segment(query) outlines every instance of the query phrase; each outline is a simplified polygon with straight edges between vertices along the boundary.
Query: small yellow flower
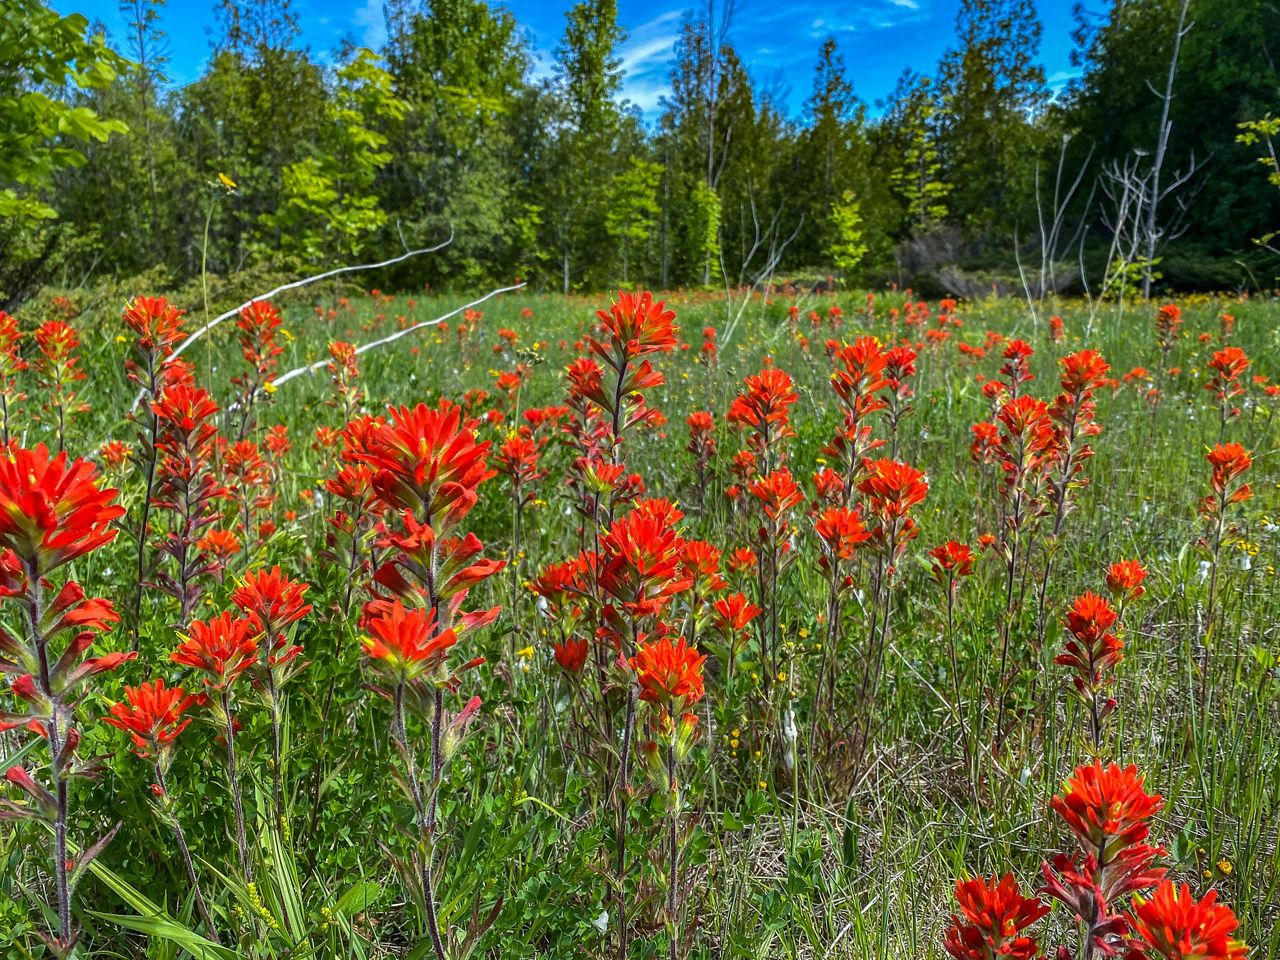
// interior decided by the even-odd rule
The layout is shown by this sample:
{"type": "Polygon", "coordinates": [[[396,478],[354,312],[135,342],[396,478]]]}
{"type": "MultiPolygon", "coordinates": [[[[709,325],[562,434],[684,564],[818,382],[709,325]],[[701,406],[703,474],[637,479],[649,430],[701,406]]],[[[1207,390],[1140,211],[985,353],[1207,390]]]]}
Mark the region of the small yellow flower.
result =
{"type": "Polygon", "coordinates": [[[530,645],[516,651],[517,656],[523,659],[530,659],[534,656],[534,646],[530,645]]]}
{"type": "Polygon", "coordinates": [[[237,189],[237,184],[223,172],[218,172],[217,177],[219,182],[224,188],[230,192],[237,189]]]}
{"type": "Polygon", "coordinates": [[[264,391],[269,394],[274,394],[278,389],[277,385],[272,381],[267,381],[263,387],[264,391]]]}
{"type": "Polygon", "coordinates": [[[739,746],[739,741],[736,737],[730,740],[730,747],[736,750],[739,746]]]}
{"type": "Polygon", "coordinates": [[[787,676],[786,672],[780,672],[777,677],[777,681],[780,683],[785,683],[787,680],[787,676]]]}
{"type": "Polygon", "coordinates": [[[807,628],[801,628],[799,631],[799,636],[801,639],[805,639],[809,636],[809,632],[807,628]]]}
{"type": "Polygon", "coordinates": [[[1230,876],[1233,871],[1233,865],[1230,860],[1223,858],[1218,861],[1217,866],[1220,872],[1225,876],[1230,876]]]}
{"type": "Polygon", "coordinates": [[[767,790],[767,783],[761,779],[758,783],[758,788],[761,790],[767,790]]]}

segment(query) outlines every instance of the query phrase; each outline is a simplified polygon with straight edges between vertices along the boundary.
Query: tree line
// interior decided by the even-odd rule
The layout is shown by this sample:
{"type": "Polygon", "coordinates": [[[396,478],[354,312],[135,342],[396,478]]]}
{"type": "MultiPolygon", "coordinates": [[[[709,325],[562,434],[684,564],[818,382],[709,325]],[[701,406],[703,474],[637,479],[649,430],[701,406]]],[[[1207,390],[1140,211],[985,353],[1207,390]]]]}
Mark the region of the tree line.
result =
{"type": "Polygon", "coordinates": [[[961,0],[953,42],[933,69],[907,68],[888,98],[867,104],[835,39],[824,41],[803,109],[793,117],[776,89],[758,83],[735,51],[731,0],[712,0],[683,18],[661,114],[650,124],[623,98],[620,47],[627,38],[614,0],[581,0],[568,9],[550,77],[532,76],[533,54],[513,14],[481,0],[386,0],[387,42],[377,51],[346,43],[326,66],[300,43],[300,24],[289,0],[221,0],[212,56],[200,78],[181,86],[169,82],[164,0],[122,0],[129,33],[112,37],[77,14],[63,18],[40,0],[0,0],[0,302],[19,299],[44,283],[72,284],[149,274],[154,286],[250,268],[318,269],[453,239],[448,254],[413,264],[411,277],[439,288],[468,288],[520,277],[549,290],[596,289],[619,283],[671,287],[763,284],[779,277],[837,275],[847,282],[902,282],[964,294],[1002,285],[1032,293],[1088,287],[1092,293],[1271,283],[1276,266],[1267,244],[1280,220],[1273,114],[1280,113],[1280,7],[1266,0],[1110,0],[1100,12],[1078,8],[1073,43],[1078,79],[1054,93],[1039,59],[1042,29],[1032,0],[961,0]]]}

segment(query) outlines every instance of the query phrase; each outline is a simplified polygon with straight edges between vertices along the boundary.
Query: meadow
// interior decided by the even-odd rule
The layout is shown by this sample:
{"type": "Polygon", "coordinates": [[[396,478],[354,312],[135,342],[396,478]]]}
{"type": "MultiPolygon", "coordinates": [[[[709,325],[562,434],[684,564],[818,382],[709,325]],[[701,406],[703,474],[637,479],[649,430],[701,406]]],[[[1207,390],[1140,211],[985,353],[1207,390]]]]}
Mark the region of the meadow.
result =
{"type": "Polygon", "coordinates": [[[924,301],[905,291],[806,293],[781,287],[764,297],[687,292],[560,297],[512,291],[466,308],[466,297],[334,290],[253,304],[186,346],[207,312],[148,297],[43,296],[0,324],[0,411],[9,453],[0,459],[0,664],[11,688],[0,697],[0,952],[9,957],[810,958],[1280,958],[1280,501],[1280,306],[1265,297],[1191,297],[1172,302],[924,301]],[[447,317],[359,354],[356,347],[447,317]]]}

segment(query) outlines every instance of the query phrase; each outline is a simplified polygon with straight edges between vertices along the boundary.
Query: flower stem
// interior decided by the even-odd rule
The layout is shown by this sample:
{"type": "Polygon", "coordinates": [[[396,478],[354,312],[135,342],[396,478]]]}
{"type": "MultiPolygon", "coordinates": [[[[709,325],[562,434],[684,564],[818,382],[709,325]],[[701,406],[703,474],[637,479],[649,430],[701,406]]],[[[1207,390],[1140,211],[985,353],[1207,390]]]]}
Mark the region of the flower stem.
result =
{"type": "Polygon", "coordinates": [[[169,795],[162,765],[157,762],[155,768],[157,783],[161,791],[163,808],[170,820],[188,875],[197,909],[205,923],[210,939],[217,944],[221,943],[216,927],[204,899],[184,832],[176,816],[169,809],[169,795]]]}
{"type": "Polygon", "coordinates": [[[242,796],[237,771],[237,763],[234,739],[234,722],[230,709],[230,696],[224,688],[221,699],[222,709],[225,719],[225,728],[224,735],[226,739],[228,776],[233,802],[236,825],[236,839],[241,868],[247,882],[253,883],[254,877],[249,858],[242,796]]]}

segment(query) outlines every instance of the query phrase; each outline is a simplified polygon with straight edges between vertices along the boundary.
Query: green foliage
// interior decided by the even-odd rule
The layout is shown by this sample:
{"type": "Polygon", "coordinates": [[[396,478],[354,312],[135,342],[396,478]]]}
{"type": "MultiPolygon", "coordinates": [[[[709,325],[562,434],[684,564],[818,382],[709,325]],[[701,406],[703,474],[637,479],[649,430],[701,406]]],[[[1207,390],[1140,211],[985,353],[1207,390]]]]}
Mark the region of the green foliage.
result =
{"type": "Polygon", "coordinates": [[[864,241],[864,227],[859,204],[851,191],[847,190],[842,194],[841,201],[833,205],[831,214],[836,238],[828,250],[831,261],[839,271],[847,277],[855,271],[869,250],[864,241]]]}
{"type": "Polygon", "coordinates": [[[393,77],[379,66],[375,53],[361,48],[336,72],[336,87],[326,104],[326,119],[313,155],[283,168],[283,201],[277,209],[263,214],[260,222],[268,232],[281,238],[280,251],[301,265],[359,258],[372,235],[388,221],[374,188],[377,173],[393,159],[386,147],[390,139],[379,128],[404,118],[405,104],[393,95],[393,77]]]}
{"type": "MultiPolygon", "coordinates": [[[[937,285],[941,260],[963,260],[964,269],[1014,276],[1013,237],[1031,261],[1053,191],[1082,177],[1057,234],[1056,260],[1097,264],[1110,236],[1099,172],[1155,146],[1156,100],[1168,67],[1179,0],[1113,0],[1096,16],[1083,14],[1075,37],[1082,76],[1051,99],[1039,61],[1040,29],[1031,0],[965,0],[957,14],[955,40],[936,67],[914,65],[875,111],[857,95],[858,78],[833,37],[822,40],[808,98],[795,117],[746,67],[712,8],[684,18],[675,45],[669,92],[649,127],[635,106],[622,102],[620,46],[626,38],[615,0],[582,0],[568,8],[549,77],[536,76],[528,40],[509,11],[478,0],[388,3],[389,38],[378,52],[344,47],[323,62],[301,45],[293,0],[225,0],[204,74],[179,89],[167,81],[166,0],[123,0],[125,62],[77,16],[61,18],[41,3],[5,0],[0,62],[18,66],[1,77],[0,219],[14,226],[0,252],[0,287],[14,303],[40,286],[161,270],[178,280],[247,269],[305,271],[454,238],[448,255],[392,271],[386,281],[460,289],[523,278],[543,289],[586,290],[639,281],[661,287],[764,283],[772,273],[831,273],[830,252],[842,241],[834,213],[845,190],[859,200],[863,277],[937,285]],[[210,183],[222,171],[241,188],[214,209],[204,242],[210,183]]],[[[1276,9],[1260,0],[1196,0],[1179,63],[1167,172],[1204,164],[1160,215],[1170,221],[1159,254],[1216,258],[1218,266],[1194,275],[1225,275],[1258,243],[1274,245],[1280,198],[1254,171],[1259,162],[1274,180],[1275,66],[1252,38],[1280,30],[1276,9]]],[[[1191,274],[1169,274],[1166,283],[1191,283],[1191,274]]]]}
{"type": "Polygon", "coordinates": [[[663,172],[659,164],[632,157],[626,170],[615,177],[608,191],[605,214],[605,227],[610,240],[620,245],[622,256],[622,280],[625,285],[629,275],[630,251],[645,242],[650,237],[659,208],[656,194],[663,172]]]}
{"type": "Polygon", "coordinates": [[[3,0],[0,4],[0,62],[9,66],[0,74],[0,186],[0,217],[20,227],[29,219],[52,219],[58,212],[42,195],[60,169],[84,164],[85,158],[73,142],[105,141],[113,134],[124,134],[128,128],[118,120],[101,117],[91,109],[74,103],[61,94],[64,89],[91,90],[106,88],[114,81],[124,61],[106,47],[102,34],[89,35],[87,19],[78,13],[63,17],[39,0],[3,0]]]}
{"type": "Polygon", "coordinates": [[[945,181],[951,184],[950,208],[957,220],[981,237],[1002,230],[1007,238],[1011,224],[1030,221],[1029,202],[1033,200],[1034,163],[1028,162],[1043,152],[1045,128],[1033,122],[1048,102],[1043,69],[1037,61],[1042,29],[1032,0],[963,0],[956,20],[958,46],[947,53],[939,65],[937,94],[943,108],[937,117],[940,141],[947,145],[943,168],[945,181]]]}
{"type": "Polygon", "coordinates": [[[907,219],[919,229],[947,218],[949,212],[946,202],[953,187],[942,178],[942,162],[935,130],[939,109],[929,78],[907,74],[900,83],[892,101],[892,110],[886,122],[892,136],[901,142],[902,165],[891,172],[891,181],[896,191],[904,198],[907,219]]]}

